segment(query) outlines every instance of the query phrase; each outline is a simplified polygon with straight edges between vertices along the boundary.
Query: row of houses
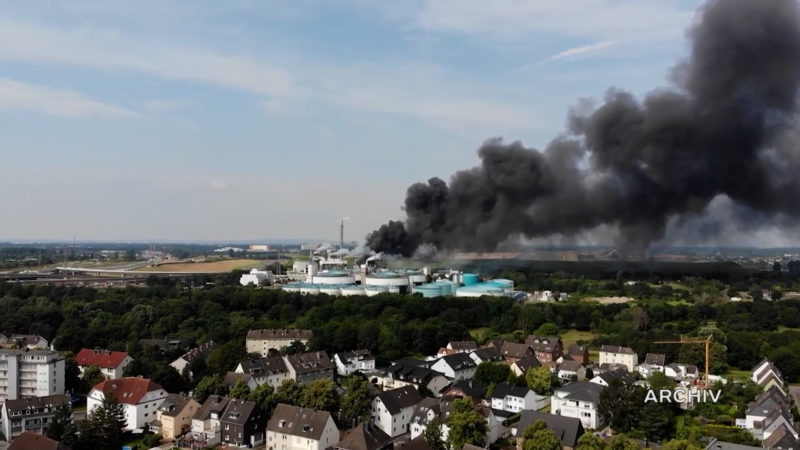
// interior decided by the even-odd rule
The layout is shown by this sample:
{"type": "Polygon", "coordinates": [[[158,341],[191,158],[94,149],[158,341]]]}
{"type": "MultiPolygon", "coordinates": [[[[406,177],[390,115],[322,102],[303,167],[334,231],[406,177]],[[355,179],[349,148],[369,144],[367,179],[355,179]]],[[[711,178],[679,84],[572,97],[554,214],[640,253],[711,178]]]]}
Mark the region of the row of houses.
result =
{"type": "Polygon", "coordinates": [[[754,438],[762,442],[762,447],[781,449],[800,449],[800,434],[792,414],[792,402],[784,386],[782,373],[773,363],[765,359],[758,363],[751,373],[751,380],[762,388],[763,392],[752,402],[748,405],[744,419],[736,419],[736,425],[751,432],[754,438]]]}

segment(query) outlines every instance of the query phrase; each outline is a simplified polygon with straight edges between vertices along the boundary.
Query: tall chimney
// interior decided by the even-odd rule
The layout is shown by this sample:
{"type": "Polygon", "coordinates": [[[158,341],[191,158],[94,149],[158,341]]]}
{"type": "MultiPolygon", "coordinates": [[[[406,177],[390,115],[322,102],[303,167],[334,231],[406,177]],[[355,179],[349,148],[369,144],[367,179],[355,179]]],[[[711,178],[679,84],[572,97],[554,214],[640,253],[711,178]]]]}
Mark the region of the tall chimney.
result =
{"type": "Polygon", "coordinates": [[[342,219],[340,225],[340,249],[344,248],[343,242],[343,233],[344,223],[344,219],[342,219]]]}

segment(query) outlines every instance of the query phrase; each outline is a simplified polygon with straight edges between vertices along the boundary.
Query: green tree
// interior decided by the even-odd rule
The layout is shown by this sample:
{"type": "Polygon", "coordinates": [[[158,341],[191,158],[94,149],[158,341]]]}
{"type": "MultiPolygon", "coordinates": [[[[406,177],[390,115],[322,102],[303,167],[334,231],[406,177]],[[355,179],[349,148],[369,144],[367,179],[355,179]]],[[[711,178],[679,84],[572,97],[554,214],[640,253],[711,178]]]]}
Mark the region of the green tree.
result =
{"type": "Polygon", "coordinates": [[[614,378],[607,387],[602,390],[599,399],[598,412],[605,423],[612,427],[615,431],[622,432],[627,432],[636,427],[638,423],[640,411],[644,404],[645,394],[644,389],[634,384],[632,380],[625,380],[618,378],[614,378]]]}
{"type": "Polygon", "coordinates": [[[90,389],[99,383],[105,380],[105,377],[102,373],[100,368],[96,365],[92,365],[84,370],[82,375],[82,379],[90,389]]]}
{"type": "Polygon", "coordinates": [[[553,388],[557,385],[558,381],[555,375],[551,373],[550,369],[546,366],[539,366],[541,367],[532,368],[527,371],[525,375],[525,379],[528,387],[538,394],[541,395],[549,395],[553,393],[553,388]]]}
{"type": "Polygon", "coordinates": [[[266,412],[270,417],[275,406],[274,388],[265,383],[258,386],[249,393],[248,400],[252,401],[259,405],[262,410],[266,412]]]}
{"type": "Polygon", "coordinates": [[[664,450],[702,450],[702,447],[696,445],[687,440],[672,440],[665,442],[662,448],[664,450]]]}
{"type": "Polygon", "coordinates": [[[559,331],[559,327],[554,323],[548,322],[541,325],[534,333],[535,334],[541,336],[551,336],[558,335],[559,331]]]}
{"type": "Polygon", "coordinates": [[[368,420],[370,416],[370,408],[372,399],[372,395],[369,390],[367,381],[363,377],[352,375],[343,380],[342,384],[346,391],[341,400],[342,411],[345,417],[350,420],[354,419],[360,421],[368,420]]]}
{"type": "Polygon", "coordinates": [[[432,450],[447,450],[446,444],[441,437],[441,429],[443,422],[438,416],[429,422],[429,423],[424,432],[424,438],[432,450]]]}
{"type": "Polygon", "coordinates": [[[303,387],[293,380],[284,380],[275,392],[274,396],[276,404],[281,403],[297,406],[302,405],[302,398],[304,390],[303,387]]]}
{"type": "Polygon", "coordinates": [[[73,445],[76,439],[76,432],[77,430],[73,423],[72,410],[71,406],[69,402],[65,402],[56,406],[53,419],[48,428],[46,435],[52,439],[59,441],[68,441],[73,443],[69,445],[73,445]]]}
{"type": "Polygon", "coordinates": [[[81,447],[107,450],[118,448],[122,442],[123,429],[127,426],[123,405],[121,405],[113,394],[106,393],[101,404],[91,411],[87,419],[81,424],[81,447]]]}
{"type": "Polygon", "coordinates": [[[207,376],[201,379],[194,391],[193,396],[199,403],[203,403],[211,395],[220,395],[224,393],[224,388],[219,378],[215,376],[207,376]]]}
{"type": "Polygon", "coordinates": [[[523,435],[524,440],[523,447],[524,450],[561,450],[562,448],[561,441],[552,430],[548,429],[545,422],[541,420],[538,420],[531,425],[525,428],[523,435]]]}
{"type": "Polygon", "coordinates": [[[339,396],[336,390],[336,386],[331,379],[319,379],[314,381],[304,387],[301,396],[301,407],[327,411],[334,413],[338,410],[339,404],[339,396]]]}
{"type": "Polygon", "coordinates": [[[641,409],[638,427],[646,436],[649,440],[660,441],[669,435],[671,428],[671,422],[673,414],[669,406],[656,402],[647,402],[641,409]]]}
{"type": "Polygon", "coordinates": [[[612,437],[611,441],[608,446],[608,450],[639,450],[639,445],[623,433],[619,433],[612,437]]]}
{"type": "Polygon", "coordinates": [[[607,444],[600,437],[595,435],[592,433],[584,433],[578,440],[577,450],[607,450],[607,444]]]}
{"type": "Polygon", "coordinates": [[[249,387],[243,379],[239,379],[232,387],[229,392],[228,396],[235,399],[240,399],[244,400],[249,398],[251,391],[249,387]]]}
{"type": "Polygon", "coordinates": [[[509,366],[505,364],[497,363],[485,362],[478,365],[474,374],[473,379],[485,387],[498,384],[506,381],[511,373],[509,366]]]}
{"type": "Polygon", "coordinates": [[[453,400],[451,404],[452,411],[446,422],[450,430],[448,434],[448,443],[452,449],[460,449],[467,443],[479,446],[484,445],[488,427],[486,419],[475,409],[474,404],[471,399],[467,398],[453,400]]]}

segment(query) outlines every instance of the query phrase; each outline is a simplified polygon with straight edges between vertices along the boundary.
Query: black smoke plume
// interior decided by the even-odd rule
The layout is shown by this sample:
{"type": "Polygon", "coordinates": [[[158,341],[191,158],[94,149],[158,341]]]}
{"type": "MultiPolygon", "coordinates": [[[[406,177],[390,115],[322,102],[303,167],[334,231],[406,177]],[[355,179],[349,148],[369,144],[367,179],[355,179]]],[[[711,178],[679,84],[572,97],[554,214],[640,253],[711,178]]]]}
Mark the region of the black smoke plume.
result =
{"type": "Polygon", "coordinates": [[[691,55],[674,69],[675,86],[650,92],[642,101],[621,90],[610,89],[599,108],[570,114],[568,131],[542,151],[493,138],[479,149],[481,166],[455,173],[447,184],[438,177],[409,187],[405,201],[406,223],[391,222],[367,236],[367,243],[373,250],[409,255],[419,244],[430,243],[441,249],[490,251],[506,240],[522,237],[533,238],[556,234],[570,235],[605,224],[618,229],[620,250],[639,253],[664,236],[668,221],[702,214],[715,196],[726,196],[755,220],[800,216],[800,155],[797,120],[800,73],[800,27],[795,0],[712,0],[700,9],[698,22],[689,32],[691,55]]]}

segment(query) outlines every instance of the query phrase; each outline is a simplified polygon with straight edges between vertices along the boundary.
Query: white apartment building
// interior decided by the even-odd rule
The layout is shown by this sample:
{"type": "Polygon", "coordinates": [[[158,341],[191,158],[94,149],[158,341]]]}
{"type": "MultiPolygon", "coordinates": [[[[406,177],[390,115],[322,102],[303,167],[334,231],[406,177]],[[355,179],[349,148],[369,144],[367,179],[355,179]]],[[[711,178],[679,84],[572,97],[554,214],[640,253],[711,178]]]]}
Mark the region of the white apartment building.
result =
{"type": "Polygon", "coordinates": [[[633,372],[638,364],[638,355],[631,348],[619,346],[603,345],[599,353],[599,363],[602,367],[603,364],[621,364],[625,366],[629,372],[633,372]]]}
{"type": "Polygon", "coordinates": [[[92,413],[102,402],[105,394],[114,395],[124,408],[126,423],[126,429],[133,430],[140,428],[156,419],[158,409],[167,397],[168,393],[158,384],[148,379],[140,377],[126,377],[126,378],[106,380],[94,386],[87,397],[87,413],[90,417],[92,413]]]}
{"type": "Polygon", "coordinates": [[[375,359],[368,350],[353,350],[355,351],[341,352],[334,355],[334,361],[336,365],[338,374],[342,376],[347,376],[357,371],[375,370],[375,359]]]}
{"type": "Polygon", "coordinates": [[[268,351],[273,350],[279,351],[282,347],[287,347],[295,341],[299,341],[307,345],[309,340],[314,336],[311,330],[293,329],[257,329],[248,331],[246,339],[246,350],[248,354],[255,353],[260,354],[264,357],[270,356],[268,351]]]}
{"type": "Polygon", "coordinates": [[[53,420],[57,407],[62,404],[69,403],[69,397],[62,394],[42,397],[29,397],[21,399],[5,401],[2,405],[2,431],[7,440],[12,440],[26,431],[33,432],[39,434],[45,434],[53,420]]]}
{"type": "Polygon", "coordinates": [[[602,422],[598,410],[599,399],[601,391],[604,389],[602,385],[596,383],[581,381],[570,383],[557,389],[551,397],[551,409],[549,413],[566,417],[578,418],[582,423],[584,428],[589,429],[599,429],[602,422]]]}
{"type": "Polygon", "coordinates": [[[274,450],[325,450],[337,444],[340,439],[340,434],[329,412],[303,408],[284,404],[278,404],[267,425],[267,448],[274,450]]]}
{"type": "Polygon", "coordinates": [[[8,399],[12,400],[24,397],[41,397],[65,393],[64,381],[65,377],[65,360],[57,351],[41,350],[0,349],[0,402],[8,399]]]}

